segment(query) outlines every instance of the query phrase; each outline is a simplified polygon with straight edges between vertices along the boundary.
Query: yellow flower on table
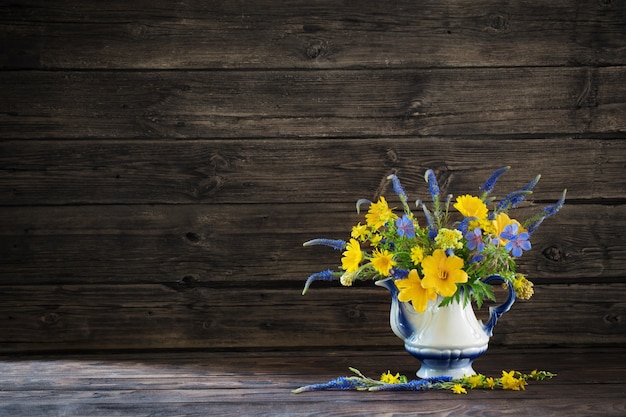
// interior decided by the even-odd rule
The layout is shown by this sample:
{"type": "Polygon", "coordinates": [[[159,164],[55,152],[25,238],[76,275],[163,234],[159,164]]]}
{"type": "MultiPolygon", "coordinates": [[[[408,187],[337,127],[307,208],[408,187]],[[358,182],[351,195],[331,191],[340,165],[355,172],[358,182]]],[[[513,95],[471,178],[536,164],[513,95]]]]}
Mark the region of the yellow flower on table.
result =
{"type": "Polygon", "coordinates": [[[388,372],[382,374],[380,380],[382,382],[388,384],[397,384],[401,382],[399,373],[396,373],[394,376],[390,371],[386,371],[388,372]]]}
{"type": "Polygon", "coordinates": [[[454,384],[451,389],[455,394],[467,394],[467,390],[460,384],[454,384]]]}
{"type": "Polygon", "coordinates": [[[522,378],[515,378],[515,371],[511,370],[510,372],[502,371],[502,376],[501,381],[503,389],[508,390],[514,390],[518,391],[520,390],[525,390],[526,381],[522,378]]]}
{"type": "Polygon", "coordinates": [[[442,249],[436,249],[432,255],[425,257],[422,263],[422,269],[424,276],[422,280],[422,286],[425,288],[433,288],[436,293],[444,297],[449,297],[455,294],[457,288],[456,283],[466,283],[468,279],[468,274],[462,269],[464,264],[463,259],[453,255],[448,257],[442,249]]]}

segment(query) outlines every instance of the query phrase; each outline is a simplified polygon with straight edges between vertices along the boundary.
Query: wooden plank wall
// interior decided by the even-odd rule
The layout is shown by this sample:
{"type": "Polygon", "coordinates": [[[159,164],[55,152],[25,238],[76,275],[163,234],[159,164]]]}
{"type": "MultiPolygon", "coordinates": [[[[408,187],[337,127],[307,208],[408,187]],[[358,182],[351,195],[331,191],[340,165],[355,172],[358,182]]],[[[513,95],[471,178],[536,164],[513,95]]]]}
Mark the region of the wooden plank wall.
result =
{"type": "Polygon", "coordinates": [[[492,170],[507,164],[513,168],[498,184],[499,196],[524,184],[538,172],[544,177],[520,217],[556,200],[564,187],[568,189],[567,206],[535,234],[534,251],[522,257],[521,268],[538,285],[532,302],[518,303],[499,323],[492,343],[506,346],[615,345],[626,343],[626,3],[622,0],[556,0],[548,2],[486,0],[300,1],[26,0],[0,4],[0,352],[184,348],[295,348],[307,346],[402,347],[388,327],[388,295],[370,285],[347,289],[328,283],[317,283],[304,298],[299,293],[308,274],[339,264],[338,253],[322,248],[301,248],[301,242],[316,237],[347,238],[348,228],[358,220],[353,207],[358,198],[393,197],[386,176],[396,172],[412,198],[425,198],[424,169],[434,168],[446,193],[474,192],[492,170]]]}

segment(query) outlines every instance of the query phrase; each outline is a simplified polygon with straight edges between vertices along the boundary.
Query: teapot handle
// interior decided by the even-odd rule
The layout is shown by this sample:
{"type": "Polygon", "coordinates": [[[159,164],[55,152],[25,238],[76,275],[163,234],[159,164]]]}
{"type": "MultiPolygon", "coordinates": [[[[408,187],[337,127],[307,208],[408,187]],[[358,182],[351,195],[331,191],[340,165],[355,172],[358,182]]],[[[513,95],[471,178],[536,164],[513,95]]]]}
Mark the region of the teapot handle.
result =
{"type": "Polygon", "coordinates": [[[489,308],[489,319],[486,324],[483,325],[483,329],[488,336],[491,337],[493,333],[493,329],[496,324],[498,319],[505,313],[509,311],[514,302],[516,298],[515,292],[512,283],[504,280],[500,275],[492,275],[483,280],[488,284],[494,281],[501,281],[506,283],[508,288],[509,294],[507,300],[499,306],[489,308]]]}

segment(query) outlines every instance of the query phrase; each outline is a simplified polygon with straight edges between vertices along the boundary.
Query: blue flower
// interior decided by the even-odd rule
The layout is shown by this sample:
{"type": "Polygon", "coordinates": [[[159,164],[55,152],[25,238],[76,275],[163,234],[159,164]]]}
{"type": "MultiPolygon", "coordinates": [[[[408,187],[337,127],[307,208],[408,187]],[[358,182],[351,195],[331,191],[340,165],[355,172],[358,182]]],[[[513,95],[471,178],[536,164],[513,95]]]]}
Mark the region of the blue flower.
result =
{"type": "Polygon", "coordinates": [[[526,232],[518,233],[518,226],[515,222],[511,224],[506,226],[503,231],[500,235],[501,238],[508,241],[505,246],[505,249],[511,253],[515,257],[521,257],[523,251],[527,251],[531,249],[531,244],[529,240],[529,234],[526,232]]]}
{"type": "Polygon", "coordinates": [[[302,245],[306,247],[317,245],[321,245],[328,246],[336,250],[343,251],[346,247],[346,241],[337,239],[318,238],[318,239],[309,240],[302,245]]]}
{"type": "Polygon", "coordinates": [[[495,186],[496,182],[499,178],[502,175],[510,169],[510,166],[505,166],[493,172],[493,174],[491,175],[480,189],[482,191],[487,194],[488,194],[492,191],[495,186]]]}
{"type": "Polygon", "coordinates": [[[480,262],[484,259],[484,256],[480,254],[478,254],[476,255],[470,259],[469,264],[480,262]]]}
{"type": "Polygon", "coordinates": [[[406,202],[408,198],[406,193],[403,188],[398,177],[394,174],[390,174],[387,178],[391,180],[392,182],[394,192],[398,195],[401,200],[402,201],[406,202]]]}
{"type": "Polygon", "coordinates": [[[302,295],[306,293],[311,284],[315,281],[332,281],[337,279],[337,274],[331,270],[320,271],[309,276],[305,283],[304,290],[303,288],[302,295]]]}
{"type": "Polygon", "coordinates": [[[428,169],[425,174],[425,178],[429,186],[429,190],[433,201],[437,200],[440,193],[440,191],[436,177],[433,170],[432,169],[428,169]]]}
{"type": "Polygon", "coordinates": [[[370,391],[423,391],[440,387],[437,385],[452,381],[452,377],[446,376],[439,376],[437,377],[433,377],[408,381],[403,383],[389,384],[383,384],[369,388],[370,391]]]}
{"type": "Polygon", "coordinates": [[[407,277],[409,273],[409,271],[404,269],[398,269],[392,268],[390,271],[390,275],[395,279],[403,279],[407,277]]]}
{"type": "Polygon", "coordinates": [[[327,390],[354,390],[365,385],[357,378],[351,377],[340,377],[324,383],[321,383],[304,386],[292,392],[298,393],[314,391],[327,390]]]}
{"type": "Polygon", "coordinates": [[[480,228],[475,228],[474,230],[470,231],[465,235],[465,239],[467,239],[467,245],[466,245],[469,250],[476,250],[481,253],[485,247],[482,237],[482,232],[480,228]]]}
{"type": "Polygon", "coordinates": [[[397,232],[399,236],[404,236],[408,238],[415,238],[415,230],[413,221],[405,213],[402,217],[397,219],[395,225],[396,223],[397,232]]]}

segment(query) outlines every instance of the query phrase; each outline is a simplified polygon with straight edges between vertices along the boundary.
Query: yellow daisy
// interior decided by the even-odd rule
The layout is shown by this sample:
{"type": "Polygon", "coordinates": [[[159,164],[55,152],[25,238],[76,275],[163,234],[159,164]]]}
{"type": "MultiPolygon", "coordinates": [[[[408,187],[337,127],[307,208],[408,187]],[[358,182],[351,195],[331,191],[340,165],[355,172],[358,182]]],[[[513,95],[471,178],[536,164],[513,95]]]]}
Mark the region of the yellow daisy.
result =
{"type": "Polygon", "coordinates": [[[452,206],[456,209],[465,217],[475,217],[479,220],[487,218],[488,213],[488,209],[484,202],[479,198],[474,196],[468,195],[465,195],[456,197],[456,203],[452,206]]]}
{"type": "Polygon", "coordinates": [[[346,246],[346,250],[343,252],[342,263],[342,267],[345,271],[353,273],[357,271],[359,267],[359,265],[363,258],[363,255],[358,241],[354,239],[350,239],[346,246]]]}
{"type": "Polygon", "coordinates": [[[373,251],[372,256],[371,265],[375,268],[377,272],[384,276],[389,276],[391,268],[396,265],[396,261],[393,260],[393,254],[386,250],[380,251],[382,250],[377,249],[373,251]]]}
{"type": "Polygon", "coordinates": [[[365,217],[368,226],[374,230],[378,229],[387,223],[388,221],[397,217],[392,211],[389,207],[387,201],[382,195],[377,202],[370,205],[368,212],[365,217]]]}

